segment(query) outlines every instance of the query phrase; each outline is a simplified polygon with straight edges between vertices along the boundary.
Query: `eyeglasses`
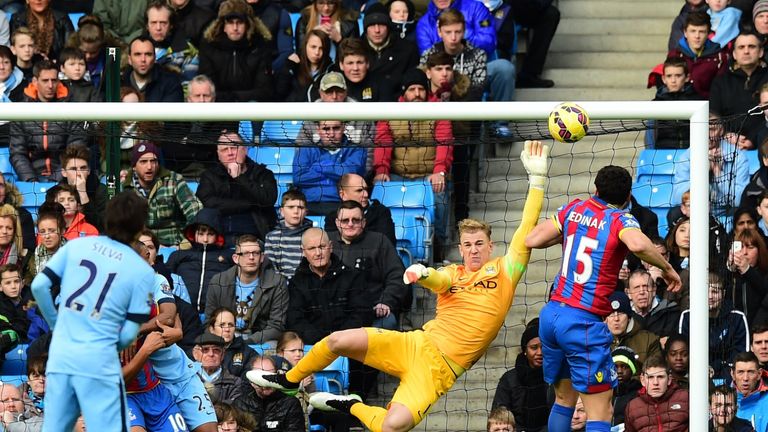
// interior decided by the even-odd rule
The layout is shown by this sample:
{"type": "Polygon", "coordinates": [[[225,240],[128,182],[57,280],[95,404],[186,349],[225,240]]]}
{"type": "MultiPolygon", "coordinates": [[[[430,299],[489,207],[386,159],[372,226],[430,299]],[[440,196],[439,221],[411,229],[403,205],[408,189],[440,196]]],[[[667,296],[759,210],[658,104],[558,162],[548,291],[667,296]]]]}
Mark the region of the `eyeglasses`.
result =
{"type": "Polygon", "coordinates": [[[217,324],[214,326],[220,328],[224,329],[236,327],[234,323],[219,323],[221,324],[217,324]]]}
{"type": "Polygon", "coordinates": [[[351,224],[354,225],[358,225],[362,224],[363,220],[362,218],[347,218],[341,219],[337,218],[337,220],[340,224],[345,225],[351,224]]]}
{"type": "Polygon", "coordinates": [[[329,131],[337,132],[342,130],[344,128],[341,126],[324,126],[320,128],[323,132],[331,132],[329,131]]]}
{"type": "Polygon", "coordinates": [[[245,252],[236,252],[235,255],[242,257],[244,256],[248,258],[255,258],[263,254],[259,251],[247,251],[245,252]]]}

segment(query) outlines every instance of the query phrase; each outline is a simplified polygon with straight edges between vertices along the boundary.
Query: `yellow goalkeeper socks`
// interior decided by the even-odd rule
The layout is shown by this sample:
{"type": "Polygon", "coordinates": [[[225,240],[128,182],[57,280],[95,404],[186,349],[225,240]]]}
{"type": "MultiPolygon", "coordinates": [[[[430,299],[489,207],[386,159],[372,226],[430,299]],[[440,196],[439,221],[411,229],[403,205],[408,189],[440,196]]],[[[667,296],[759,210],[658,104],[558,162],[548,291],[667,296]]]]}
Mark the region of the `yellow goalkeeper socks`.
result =
{"type": "Polygon", "coordinates": [[[325,338],[313,346],[309,353],[298,362],[291,370],[286,373],[286,377],[290,382],[299,383],[304,378],[317,371],[322,370],[333,362],[338,356],[329,349],[325,338]]]}
{"type": "Polygon", "coordinates": [[[383,423],[388,410],[381,407],[369,406],[362,403],[357,403],[351,406],[350,413],[360,420],[363,424],[365,426],[373,432],[381,432],[383,427],[383,423]]]}

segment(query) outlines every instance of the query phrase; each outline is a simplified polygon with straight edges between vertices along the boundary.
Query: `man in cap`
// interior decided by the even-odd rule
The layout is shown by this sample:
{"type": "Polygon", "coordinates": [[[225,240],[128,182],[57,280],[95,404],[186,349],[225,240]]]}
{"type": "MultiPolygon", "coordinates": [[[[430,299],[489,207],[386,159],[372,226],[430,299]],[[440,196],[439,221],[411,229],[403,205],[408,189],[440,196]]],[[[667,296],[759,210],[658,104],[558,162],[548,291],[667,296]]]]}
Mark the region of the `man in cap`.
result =
{"type": "Polygon", "coordinates": [[[632,318],[632,311],[629,298],[624,292],[616,291],[609,298],[609,302],[613,312],[604,319],[613,337],[612,349],[622,346],[626,346],[632,348],[637,354],[640,362],[644,362],[647,357],[656,354],[660,354],[661,350],[658,336],[643,329],[640,323],[636,321],[632,318]]]}
{"type": "MultiPolygon", "coordinates": [[[[446,120],[436,121],[378,121],[375,143],[374,160],[375,181],[380,181],[424,179],[430,183],[435,197],[435,231],[437,243],[435,248],[436,260],[442,261],[442,249],[449,244],[448,222],[447,218],[450,192],[448,185],[453,157],[453,136],[451,122],[446,120]]],[[[429,82],[424,72],[415,67],[406,72],[401,83],[401,95],[398,102],[426,102],[428,96],[429,82]]]]}
{"type": "Polygon", "coordinates": [[[195,360],[201,363],[201,369],[199,374],[204,383],[213,402],[225,402],[230,403],[240,396],[242,383],[242,379],[233,375],[226,369],[222,367],[224,355],[224,350],[226,343],[222,337],[206,332],[196,338],[193,353],[195,360]]]}
{"type": "Polygon", "coordinates": [[[133,149],[131,156],[131,168],[127,174],[122,186],[126,189],[133,189],[138,194],[148,200],[149,208],[149,214],[146,225],[156,235],[163,246],[178,246],[185,241],[182,231],[184,227],[192,223],[196,215],[203,207],[180,174],[167,170],[159,165],[160,150],[153,142],[144,141],[137,144],[133,149]]]}

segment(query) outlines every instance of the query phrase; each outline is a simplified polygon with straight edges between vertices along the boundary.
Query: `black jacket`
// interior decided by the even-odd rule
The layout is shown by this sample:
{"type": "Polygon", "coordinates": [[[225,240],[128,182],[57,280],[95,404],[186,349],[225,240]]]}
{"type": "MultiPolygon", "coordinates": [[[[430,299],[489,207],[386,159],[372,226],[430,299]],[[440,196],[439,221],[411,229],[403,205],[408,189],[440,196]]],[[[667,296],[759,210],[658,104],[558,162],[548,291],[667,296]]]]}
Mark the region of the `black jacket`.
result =
{"type": "MultiPolygon", "coordinates": [[[[768,67],[761,65],[748,76],[743,70],[732,67],[724,74],[716,77],[712,82],[709,99],[710,103],[710,111],[717,113],[722,117],[743,114],[758,104],[757,94],[761,86],[768,81],[768,67]]],[[[761,116],[747,116],[742,127],[741,122],[725,122],[726,132],[736,132],[744,135],[754,141],[756,134],[760,127],[763,120],[761,116]]]]}
{"type": "Polygon", "coordinates": [[[194,46],[199,48],[203,33],[207,25],[215,18],[215,14],[208,10],[197,6],[194,1],[189,1],[185,7],[175,10],[175,27],[174,32],[177,38],[188,40],[194,46]]]}
{"type": "Polygon", "coordinates": [[[183,334],[182,340],[176,344],[183,349],[189,358],[193,358],[193,349],[195,345],[195,339],[203,333],[203,327],[196,309],[189,303],[177,296],[174,296],[177,310],[181,323],[183,334]]]}
{"type": "Polygon", "coordinates": [[[270,395],[263,399],[258,396],[255,390],[247,380],[241,387],[242,394],[234,402],[234,407],[251,415],[255,421],[257,431],[265,431],[274,430],[284,432],[302,432],[306,430],[304,413],[300,402],[296,397],[287,395],[279,391],[275,391],[270,395]]]}
{"type": "Polygon", "coordinates": [[[626,383],[619,383],[618,386],[614,389],[613,402],[613,416],[612,425],[618,425],[624,423],[624,418],[626,406],[629,402],[637,396],[637,392],[642,388],[642,383],[636,379],[632,379],[626,383]]]}
{"type": "Polygon", "coordinates": [[[200,47],[199,62],[199,73],[209,76],[216,85],[217,101],[224,102],[247,102],[251,101],[266,102],[271,101],[273,97],[273,82],[271,66],[272,53],[263,37],[256,33],[253,43],[249,43],[246,38],[236,42],[231,41],[225,36],[220,36],[213,40],[204,39],[200,47]]]}
{"type": "MultiPolygon", "coordinates": [[[[377,199],[371,199],[368,206],[365,210],[366,230],[380,233],[390,240],[392,244],[396,246],[395,228],[390,209],[382,204],[377,199]]],[[[325,216],[325,232],[338,232],[336,224],[336,212],[332,212],[325,216]]]]}
{"type": "Polygon", "coordinates": [[[362,290],[365,284],[365,276],[362,272],[345,266],[337,256],[332,254],[330,265],[324,277],[320,277],[310,269],[308,260],[303,258],[294,276],[289,282],[289,304],[286,328],[297,332],[306,344],[314,344],[334,331],[362,327],[373,322],[373,312],[362,294],[362,290]]]}
{"type": "MultiPolygon", "coordinates": [[[[690,136],[689,121],[679,120],[660,120],[656,122],[655,131],[656,136],[654,148],[659,149],[677,149],[688,148],[690,145],[690,136]]],[[[654,101],[678,101],[699,100],[703,97],[696,93],[692,84],[686,83],[683,89],[677,92],[670,92],[666,86],[662,88],[654,99],[654,101]]]]}
{"type": "Polygon", "coordinates": [[[104,102],[104,95],[90,82],[83,79],[77,80],[65,79],[60,81],[69,89],[71,102],[104,102]]]}
{"type": "Polygon", "coordinates": [[[504,373],[499,381],[492,404],[493,408],[504,406],[514,414],[517,425],[515,430],[527,432],[544,432],[547,428],[547,421],[551,407],[547,399],[548,386],[543,377],[543,368],[531,368],[525,355],[521,352],[517,357],[514,368],[504,373]]]}
{"type": "Polygon", "coordinates": [[[254,13],[268,29],[272,37],[268,42],[272,56],[272,70],[275,72],[282,70],[288,56],[294,51],[293,46],[293,31],[289,14],[279,5],[269,0],[261,0],[251,4],[254,13]]]}
{"type": "Polygon", "coordinates": [[[647,237],[658,237],[658,216],[651,210],[639,204],[634,197],[631,197],[631,207],[630,212],[638,221],[641,230],[647,237]]]}
{"type": "Polygon", "coordinates": [[[4,294],[0,293],[0,314],[8,319],[12,328],[17,334],[20,342],[27,342],[27,335],[30,325],[30,321],[24,308],[32,298],[31,293],[28,287],[22,286],[20,302],[16,304],[8,297],[4,294]]]}
{"type": "MultiPolygon", "coordinates": [[[[184,99],[180,75],[166,70],[159,65],[155,65],[150,72],[151,74],[150,82],[145,85],[143,93],[146,102],[183,102],[184,99]]],[[[128,67],[121,77],[121,85],[133,88],[138,91],[131,77],[132,73],[132,67],[128,67]]]]}
{"type": "Polygon", "coordinates": [[[253,162],[249,157],[245,159],[246,171],[236,178],[232,178],[223,164],[219,163],[205,171],[201,176],[199,186],[196,194],[205,207],[219,209],[225,224],[228,217],[234,215],[251,214],[257,229],[257,235],[260,239],[264,239],[267,233],[273,229],[277,222],[277,217],[274,206],[277,199],[277,184],[274,174],[264,165],[253,162]]]}
{"type": "Polygon", "coordinates": [[[661,337],[669,336],[678,332],[679,317],[681,312],[677,303],[666,299],[661,299],[658,303],[644,318],[634,312],[632,317],[645,329],[661,337]]]}
{"type": "MultiPolygon", "coordinates": [[[[374,77],[384,86],[388,86],[390,88],[384,93],[392,95],[396,95],[401,93],[400,88],[403,74],[407,71],[414,68],[419,65],[419,54],[417,45],[414,42],[402,39],[396,36],[390,36],[385,47],[378,51],[371,49],[372,52],[368,74],[374,77]]],[[[362,36],[365,43],[368,43],[366,36],[362,36]]]]}
{"type": "Polygon", "coordinates": [[[245,342],[242,337],[236,336],[229,345],[225,349],[222,364],[224,366],[228,369],[229,373],[237,377],[243,377],[247,371],[251,370],[251,366],[258,353],[245,342]]]}
{"type": "Polygon", "coordinates": [[[749,329],[755,324],[756,317],[760,314],[762,320],[763,313],[759,313],[761,308],[762,304],[768,300],[768,275],[764,274],[757,268],[750,266],[744,274],[734,273],[733,288],[726,291],[731,291],[732,299],[735,308],[742,311],[746,316],[749,329]]]}
{"type": "MultiPolygon", "coordinates": [[[[74,27],[68,16],[64,13],[52,9],[54,24],[54,31],[53,40],[48,53],[42,53],[52,60],[58,60],[61,51],[65,46],[70,33],[74,32],[74,27]]],[[[11,33],[15,32],[21,27],[29,27],[27,20],[27,15],[26,10],[23,10],[12,15],[10,21],[10,29],[11,33]]]]}

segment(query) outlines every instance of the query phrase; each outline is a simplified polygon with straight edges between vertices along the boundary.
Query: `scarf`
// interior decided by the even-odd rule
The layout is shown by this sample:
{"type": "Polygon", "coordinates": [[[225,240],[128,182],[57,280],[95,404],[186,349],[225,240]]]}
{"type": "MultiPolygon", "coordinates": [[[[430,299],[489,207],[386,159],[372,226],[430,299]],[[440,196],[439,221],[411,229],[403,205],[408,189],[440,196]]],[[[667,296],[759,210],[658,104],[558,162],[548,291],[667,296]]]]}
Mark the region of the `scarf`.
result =
{"type": "MultiPolygon", "coordinates": [[[[40,244],[35,249],[35,274],[38,274],[42,272],[46,265],[48,260],[53,256],[55,252],[50,252],[44,245],[40,244]]],[[[66,243],[66,240],[62,235],[59,248],[57,251],[66,243]]]]}
{"type": "Polygon", "coordinates": [[[11,264],[17,264],[19,257],[16,245],[12,242],[2,253],[0,256],[0,265],[11,264]]]}

